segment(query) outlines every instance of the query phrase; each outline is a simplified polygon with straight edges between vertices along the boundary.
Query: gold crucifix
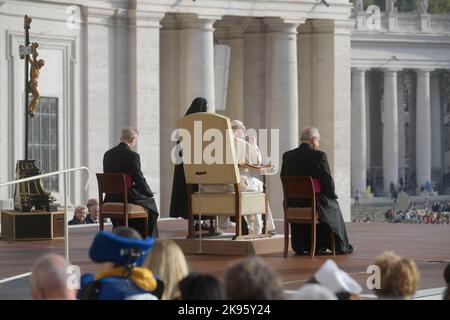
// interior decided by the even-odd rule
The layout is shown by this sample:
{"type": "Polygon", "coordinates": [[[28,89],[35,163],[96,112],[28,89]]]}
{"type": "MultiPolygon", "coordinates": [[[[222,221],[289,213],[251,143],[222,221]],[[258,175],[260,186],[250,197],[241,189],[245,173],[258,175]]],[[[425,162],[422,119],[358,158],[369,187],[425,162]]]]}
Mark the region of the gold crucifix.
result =
{"type": "Polygon", "coordinates": [[[34,42],[31,47],[32,49],[32,56],[28,60],[31,67],[30,70],[30,75],[29,88],[28,93],[31,93],[33,97],[28,110],[29,117],[34,117],[34,113],[36,108],[40,101],[40,95],[38,89],[38,80],[40,73],[40,69],[45,65],[45,61],[42,59],[37,59],[38,55],[37,48],[39,47],[38,43],[34,42]]]}

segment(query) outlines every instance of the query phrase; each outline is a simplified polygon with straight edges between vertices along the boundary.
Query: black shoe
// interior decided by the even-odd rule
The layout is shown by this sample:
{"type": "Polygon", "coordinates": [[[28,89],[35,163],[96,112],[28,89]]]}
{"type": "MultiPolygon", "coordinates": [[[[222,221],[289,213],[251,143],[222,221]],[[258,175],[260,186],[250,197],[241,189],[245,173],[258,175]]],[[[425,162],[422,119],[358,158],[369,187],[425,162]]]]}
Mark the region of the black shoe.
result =
{"type": "Polygon", "coordinates": [[[342,255],[347,254],[351,254],[355,253],[355,250],[353,246],[351,246],[346,250],[345,251],[338,249],[336,250],[336,254],[342,255]]]}
{"type": "MultiPolygon", "coordinates": [[[[204,231],[209,231],[210,229],[210,228],[206,222],[203,222],[201,225],[201,229],[204,231]]],[[[199,231],[199,224],[197,223],[195,223],[194,227],[194,231],[199,231]]]]}
{"type": "Polygon", "coordinates": [[[268,234],[272,236],[275,236],[276,234],[276,230],[271,230],[267,232],[269,233],[268,234]]]}
{"type": "Polygon", "coordinates": [[[319,248],[317,251],[317,255],[331,255],[332,253],[332,251],[330,249],[326,248],[319,248]]]}
{"type": "Polygon", "coordinates": [[[210,226],[205,222],[204,221],[201,225],[201,229],[207,231],[209,231],[210,230],[210,226]]]}

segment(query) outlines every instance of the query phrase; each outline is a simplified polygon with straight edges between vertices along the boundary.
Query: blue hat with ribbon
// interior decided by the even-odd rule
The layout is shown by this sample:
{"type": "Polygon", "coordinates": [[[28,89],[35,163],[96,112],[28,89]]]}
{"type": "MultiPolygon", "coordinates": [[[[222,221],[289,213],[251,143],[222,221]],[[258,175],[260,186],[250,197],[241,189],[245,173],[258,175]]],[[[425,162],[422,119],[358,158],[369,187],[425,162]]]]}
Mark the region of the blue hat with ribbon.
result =
{"type": "Polygon", "coordinates": [[[112,262],[118,265],[129,265],[130,263],[134,266],[142,266],[155,240],[151,237],[144,239],[132,239],[125,237],[106,231],[100,231],[96,235],[89,251],[89,255],[92,261],[99,263],[108,262],[112,262]]]}

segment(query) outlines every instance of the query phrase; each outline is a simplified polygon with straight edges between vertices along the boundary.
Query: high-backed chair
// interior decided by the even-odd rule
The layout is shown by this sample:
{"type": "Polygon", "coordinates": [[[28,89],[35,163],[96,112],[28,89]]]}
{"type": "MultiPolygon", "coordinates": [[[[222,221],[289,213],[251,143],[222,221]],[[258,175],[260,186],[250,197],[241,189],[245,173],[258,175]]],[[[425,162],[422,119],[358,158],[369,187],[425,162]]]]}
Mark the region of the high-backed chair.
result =
{"type": "MultiPolygon", "coordinates": [[[[241,179],[236,156],[236,148],[229,118],[216,114],[206,112],[191,114],[182,118],[178,122],[179,133],[183,154],[182,158],[188,193],[188,238],[195,238],[194,227],[193,215],[212,216],[234,216],[236,220],[236,232],[233,239],[247,239],[253,237],[242,235],[241,223],[244,216],[254,214],[262,214],[263,220],[263,234],[257,237],[269,237],[266,226],[266,220],[268,209],[268,195],[264,185],[264,192],[242,192],[239,187],[241,179]],[[222,192],[213,192],[201,191],[193,193],[192,185],[196,184],[203,185],[229,185],[231,190],[222,192]]],[[[268,169],[250,166],[246,167],[252,169],[261,174],[265,174],[268,169]]]]}
{"type": "Polygon", "coordinates": [[[104,218],[118,219],[123,221],[124,226],[128,227],[128,220],[130,219],[145,218],[145,233],[144,237],[148,237],[148,214],[143,206],[128,203],[128,185],[131,185],[126,181],[131,181],[130,177],[124,174],[108,174],[96,173],[99,193],[99,205],[100,215],[99,219],[101,232],[104,228],[104,218]],[[122,195],[123,202],[104,202],[103,193],[114,194],[118,194],[122,195]]]}
{"type": "MultiPolygon", "coordinates": [[[[294,223],[306,225],[311,225],[311,243],[310,254],[314,259],[316,244],[316,225],[320,223],[319,216],[316,209],[316,193],[321,186],[312,177],[294,176],[281,176],[282,183],[283,187],[284,197],[283,205],[284,209],[284,234],[285,238],[284,245],[284,251],[283,256],[286,257],[288,252],[289,238],[289,223],[294,223]],[[288,199],[302,199],[306,200],[305,203],[310,203],[310,207],[288,207],[288,199]]],[[[335,238],[334,233],[330,231],[331,246],[333,255],[335,255],[335,238]]],[[[304,239],[304,230],[301,238],[304,239]]]]}

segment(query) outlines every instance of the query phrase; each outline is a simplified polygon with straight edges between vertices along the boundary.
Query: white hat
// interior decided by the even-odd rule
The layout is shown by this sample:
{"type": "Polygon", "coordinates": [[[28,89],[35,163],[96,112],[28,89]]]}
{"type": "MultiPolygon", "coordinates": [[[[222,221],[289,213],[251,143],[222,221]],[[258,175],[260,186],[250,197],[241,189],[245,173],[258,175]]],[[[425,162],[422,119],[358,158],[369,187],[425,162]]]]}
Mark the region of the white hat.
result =
{"type": "Polygon", "coordinates": [[[332,260],[327,260],[315,274],[314,277],[318,283],[326,287],[335,293],[341,292],[343,291],[355,294],[361,293],[362,289],[360,285],[344,271],[338,268],[337,264],[332,260]]]}
{"type": "Polygon", "coordinates": [[[326,287],[322,285],[316,284],[306,284],[300,288],[296,293],[294,293],[291,299],[294,300],[337,300],[337,298],[333,292],[332,292],[326,287]]]}
{"type": "Polygon", "coordinates": [[[232,119],[231,124],[232,129],[236,129],[243,128],[245,129],[245,126],[243,122],[239,120],[233,120],[232,119]]]}

